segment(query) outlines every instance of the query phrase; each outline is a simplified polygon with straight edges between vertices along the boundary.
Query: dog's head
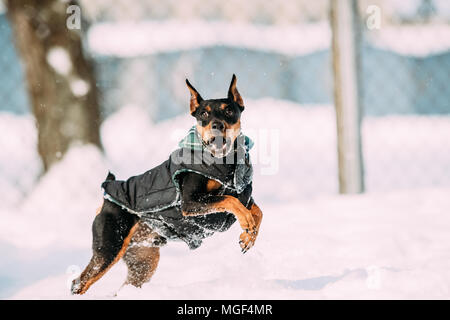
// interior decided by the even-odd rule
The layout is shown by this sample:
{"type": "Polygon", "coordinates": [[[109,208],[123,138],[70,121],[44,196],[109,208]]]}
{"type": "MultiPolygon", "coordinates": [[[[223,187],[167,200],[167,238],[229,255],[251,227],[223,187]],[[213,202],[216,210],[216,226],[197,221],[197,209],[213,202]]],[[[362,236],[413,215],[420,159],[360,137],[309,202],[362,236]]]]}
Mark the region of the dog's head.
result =
{"type": "Polygon", "coordinates": [[[234,142],[240,132],[241,128],[240,117],[244,107],[243,101],[236,87],[236,76],[233,74],[227,98],[221,99],[216,99],[204,100],[194,87],[185,79],[191,95],[190,102],[190,114],[195,117],[197,121],[197,130],[201,136],[203,143],[210,152],[216,157],[223,157],[233,148],[234,142]]]}

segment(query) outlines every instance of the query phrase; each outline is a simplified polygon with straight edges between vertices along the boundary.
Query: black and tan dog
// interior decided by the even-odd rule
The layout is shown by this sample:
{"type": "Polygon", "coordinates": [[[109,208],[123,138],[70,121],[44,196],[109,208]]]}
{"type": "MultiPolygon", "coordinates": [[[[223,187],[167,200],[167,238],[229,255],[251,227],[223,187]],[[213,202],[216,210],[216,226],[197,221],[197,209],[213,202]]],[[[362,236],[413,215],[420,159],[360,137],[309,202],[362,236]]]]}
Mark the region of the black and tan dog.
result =
{"type": "Polygon", "coordinates": [[[186,80],[191,95],[190,104],[190,112],[198,122],[167,161],[143,174],[124,181],[117,181],[111,173],[102,185],[105,192],[104,201],[93,223],[93,257],[86,268],[72,284],[72,294],[83,294],[122,257],[128,268],[128,275],[125,283],[140,287],[151,278],[157,267],[160,256],[160,247],[170,240],[183,240],[192,250],[200,246],[202,240],[217,231],[225,231],[237,220],[243,230],[238,243],[244,253],[254,245],[262,219],[262,213],[251,197],[252,189],[252,169],[248,153],[252,143],[240,130],[240,116],[244,109],[244,103],[236,87],[236,78],[233,74],[227,98],[204,100],[191,84],[186,80]]]}

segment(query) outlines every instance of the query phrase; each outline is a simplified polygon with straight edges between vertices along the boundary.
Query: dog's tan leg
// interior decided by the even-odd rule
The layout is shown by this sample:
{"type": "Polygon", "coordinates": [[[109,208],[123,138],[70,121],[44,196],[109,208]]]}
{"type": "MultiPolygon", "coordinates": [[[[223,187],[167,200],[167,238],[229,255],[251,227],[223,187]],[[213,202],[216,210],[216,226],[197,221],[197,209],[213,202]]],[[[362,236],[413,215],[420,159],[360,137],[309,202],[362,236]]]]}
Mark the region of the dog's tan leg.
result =
{"type": "Polygon", "coordinates": [[[256,204],[257,203],[253,203],[252,208],[251,206],[250,211],[254,219],[256,226],[257,231],[259,231],[259,227],[260,227],[263,215],[261,210],[260,209],[256,204]]]}
{"type": "Polygon", "coordinates": [[[108,203],[108,205],[104,206],[102,212],[95,217],[93,225],[93,255],[88,265],[78,278],[73,281],[71,290],[73,294],[83,294],[88,290],[90,286],[98,280],[124,255],[133,235],[137,228],[138,224],[135,217],[131,215],[123,213],[112,204],[108,203]]]}
{"type": "Polygon", "coordinates": [[[256,231],[256,225],[253,217],[250,210],[248,209],[235,197],[227,195],[223,195],[225,196],[220,196],[221,200],[213,203],[205,204],[201,204],[202,208],[200,210],[192,212],[187,212],[183,209],[183,216],[191,216],[207,214],[213,212],[228,212],[234,214],[243,230],[247,230],[248,232],[253,233],[256,231]]]}
{"type": "Polygon", "coordinates": [[[72,294],[84,294],[89,288],[93,284],[101,278],[125,253],[128,246],[130,242],[131,237],[137,226],[137,223],[131,230],[128,236],[124,240],[122,247],[112,261],[109,260],[100,255],[94,254],[85,270],[81,274],[79,278],[73,281],[72,290],[72,294]]]}
{"type": "Polygon", "coordinates": [[[259,207],[254,202],[252,206],[250,209],[250,211],[253,217],[256,227],[254,234],[253,234],[246,232],[241,233],[240,238],[240,242],[239,242],[243,252],[247,252],[255,243],[257,236],[259,232],[259,228],[261,224],[263,214],[259,207]]]}
{"type": "Polygon", "coordinates": [[[136,287],[141,287],[142,285],[150,280],[157,268],[160,256],[159,246],[162,245],[160,236],[156,233],[152,231],[150,227],[144,223],[140,222],[138,227],[133,236],[123,258],[128,268],[128,274],[127,279],[124,285],[130,284],[136,287]]]}
{"type": "Polygon", "coordinates": [[[239,243],[243,253],[252,247],[257,237],[259,225],[261,223],[262,213],[256,205],[253,205],[250,210],[243,205],[238,198],[227,195],[222,196],[212,197],[213,201],[207,204],[199,202],[185,202],[182,206],[182,211],[184,216],[192,216],[212,213],[213,212],[228,212],[234,214],[244,232],[241,234],[239,243]],[[258,222],[255,221],[256,218],[258,222]]]}
{"type": "Polygon", "coordinates": [[[128,268],[128,272],[127,279],[124,284],[130,284],[134,286],[139,288],[145,283],[149,281],[155,272],[160,258],[160,247],[147,247],[133,247],[127,250],[125,254],[124,259],[128,268]]]}

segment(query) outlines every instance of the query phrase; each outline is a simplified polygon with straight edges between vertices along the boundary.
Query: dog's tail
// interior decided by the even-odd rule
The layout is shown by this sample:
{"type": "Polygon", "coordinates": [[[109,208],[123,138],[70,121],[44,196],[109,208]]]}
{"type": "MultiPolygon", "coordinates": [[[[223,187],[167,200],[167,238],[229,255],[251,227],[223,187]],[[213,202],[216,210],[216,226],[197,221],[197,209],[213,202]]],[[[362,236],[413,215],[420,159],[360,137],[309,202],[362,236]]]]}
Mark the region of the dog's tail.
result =
{"type": "Polygon", "coordinates": [[[109,171],[108,170],[108,174],[105,180],[105,181],[112,180],[112,181],[116,180],[116,178],[114,174],[113,174],[109,171]]]}

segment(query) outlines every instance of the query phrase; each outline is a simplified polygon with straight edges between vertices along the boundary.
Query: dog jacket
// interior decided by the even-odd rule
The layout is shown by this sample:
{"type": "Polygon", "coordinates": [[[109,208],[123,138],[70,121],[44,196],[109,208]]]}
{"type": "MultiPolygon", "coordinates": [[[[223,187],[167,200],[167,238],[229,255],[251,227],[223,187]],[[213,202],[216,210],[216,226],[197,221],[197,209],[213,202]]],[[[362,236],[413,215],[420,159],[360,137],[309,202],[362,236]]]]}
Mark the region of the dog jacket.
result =
{"type": "Polygon", "coordinates": [[[161,236],[169,240],[182,240],[192,249],[198,248],[201,244],[203,239],[210,236],[215,232],[227,231],[236,220],[232,213],[222,212],[187,217],[182,215],[181,206],[181,178],[183,173],[192,172],[199,174],[219,182],[221,186],[216,194],[223,195],[230,195],[238,198],[243,205],[250,208],[253,203],[251,195],[252,191],[252,166],[250,161],[249,152],[254,143],[246,136],[241,134],[236,138],[235,146],[230,153],[223,158],[215,158],[206,150],[198,133],[194,126],[179,144],[179,148],[173,152],[168,159],[158,166],[140,175],[131,177],[127,181],[111,180],[107,179],[101,184],[104,191],[104,198],[118,205],[129,212],[137,215],[155,231],[161,236]]]}

